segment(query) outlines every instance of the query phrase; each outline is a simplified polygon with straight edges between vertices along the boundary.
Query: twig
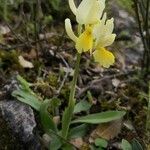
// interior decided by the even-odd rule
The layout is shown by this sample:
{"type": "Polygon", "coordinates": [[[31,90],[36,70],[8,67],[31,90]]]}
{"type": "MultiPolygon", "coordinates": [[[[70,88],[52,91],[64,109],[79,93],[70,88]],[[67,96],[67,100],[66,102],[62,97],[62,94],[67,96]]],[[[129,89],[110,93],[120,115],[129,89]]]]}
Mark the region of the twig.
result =
{"type": "Polygon", "coordinates": [[[77,94],[77,98],[81,97],[86,91],[90,90],[91,87],[95,85],[100,84],[102,81],[114,78],[122,76],[124,76],[135,73],[137,71],[135,70],[131,70],[127,72],[123,72],[108,76],[106,76],[102,78],[94,80],[93,81],[89,83],[90,84],[85,87],[85,88],[79,90],[81,91],[77,94]]]}
{"type": "Polygon", "coordinates": [[[11,46],[8,46],[2,43],[0,43],[0,49],[3,50],[7,50],[5,51],[11,50],[22,47],[26,46],[29,47],[34,47],[32,45],[36,43],[45,41],[45,39],[40,39],[42,40],[32,41],[29,43],[27,42],[29,41],[22,43],[11,46]]]}
{"type": "Polygon", "coordinates": [[[149,85],[148,98],[148,103],[147,114],[146,127],[146,131],[148,135],[148,141],[150,141],[150,83],[149,81],[149,85]]]}
{"type": "Polygon", "coordinates": [[[24,7],[24,3],[22,3],[20,7],[20,17],[24,18],[23,19],[22,21],[24,28],[25,26],[25,31],[26,39],[28,43],[28,46],[30,42],[29,38],[29,35],[27,29],[27,25],[28,27],[27,22],[27,17],[24,12],[23,7],[24,7]]]}
{"type": "Polygon", "coordinates": [[[150,44],[150,40],[149,31],[149,23],[148,25],[149,19],[148,21],[149,17],[149,12],[150,4],[150,0],[147,0],[147,2],[146,7],[147,5],[146,10],[145,23],[146,37],[146,39],[148,43],[148,46],[150,44]]]}
{"type": "Polygon", "coordinates": [[[148,60],[150,57],[150,53],[148,48],[147,43],[144,36],[144,31],[143,33],[144,30],[141,23],[140,17],[140,13],[138,0],[133,0],[134,4],[135,11],[136,15],[139,28],[139,30],[141,37],[144,48],[143,60],[142,65],[142,69],[146,68],[145,67],[145,65],[147,70],[149,66],[148,67],[149,61],[148,60]]]}
{"type": "Polygon", "coordinates": [[[17,35],[9,24],[5,21],[5,23],[10,30],[13,34],[15,37],[15,38],[24,43],[25,42],[24,39],[23,39],[17,35]]]}
{"type": "MultiPolygon", "coordinates": [[[[59,89],[58,89],[56,94],[59,95],[60,92],[69,74],[69,72],[67,71],[60,85],[59,89]]],[[[67,62],[66,61],[61,55],[57,54],[62,60],[67,68],[69,69],[70,68],[67,62]]]]}

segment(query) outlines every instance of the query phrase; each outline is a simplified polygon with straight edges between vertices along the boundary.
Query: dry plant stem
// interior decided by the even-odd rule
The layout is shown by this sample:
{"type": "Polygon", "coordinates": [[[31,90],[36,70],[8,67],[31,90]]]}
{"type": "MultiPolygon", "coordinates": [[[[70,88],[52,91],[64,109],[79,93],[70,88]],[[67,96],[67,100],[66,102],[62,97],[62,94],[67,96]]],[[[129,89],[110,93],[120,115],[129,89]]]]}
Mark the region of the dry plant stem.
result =
{"type": "MultiPolygon", "coordinates": [[[[60,85],[58,90],[57,90],[56,94],[59,95],[61,90],[64,85],[67,78],[69,74],[69,72],[66,72],[66,73],[60,85]]],[[[59,54],[57,54],[62,60],[65,65],[69,70],[70,68],[68,64],[64,58],[59,54]]]]}
{"type": "MultiPolygon", "coordinates": [[[[41,1],[40,0],[36,0],[36,4],[37,5],[33,6],[34,22],[34,27],[35,41],[39,40],[39,32],[40,24],[39,26],[40,20],[40,16],[41,8],[40,10],[41,1]]],[[[36,43],[36,49],[35,47],[37,58],[38,61],[39,59],[39,50],[41,45],[39,44],[41,43],[36,43]]]]}
{"type": "Polygon", "coordinates": [[[148,108],[147,115],[146,126],[146,130],[148,138],[148,141],[150,141],[150,80],[149,83],[149,87],[148,100],[148,108]]]}
{"type": "Polygon", "coordinates": [[[150,52],[148,42],[147,40],[149,32],[148,34],[148,32],[150,31],[146,32],[146,36],[145,38],[144,31],[144,26],[142,26],[142,21],[145,22],[145,27],[146,27],[145,31],[149,30],[146,28],[148,28],[148,21],[147,19],[149,18],[146,18],[150,16],[148,16],[149,6],[149,0],[147,0],[147,4],[148,4],[146,8],[146,15],[143,19],[145,20],[141,20],[140,15],[141,13],[142,15],[142,13],[139,8],[141,6],[138,6],[142,4],[137,1],[139,0],[133,0],[134,4],[135,11],[137,19],[138,24],[139,26],[139,30],[143,44],[144,48],[144,52],[142,66],[142,72],[145,71],[147,71],[144,73],[148,73],[149,69],[150,62],[149,58],[150,60],[150,52]]]}
{"type": "MultiPolygon", "coordinates": [[[[150,0],[147,0],[147,5],[146,3],[147,8],[146,6],[146,12],[145,23],[146,37],[146,39],[149,46],[150,43],[150,39],[149,26],[149,14],[150,4],[150,0]]],[[[150,46],[148,47],[150,48],[150,46]]],[[[150,51],[150,49],[148,50],[150,51]]]]}

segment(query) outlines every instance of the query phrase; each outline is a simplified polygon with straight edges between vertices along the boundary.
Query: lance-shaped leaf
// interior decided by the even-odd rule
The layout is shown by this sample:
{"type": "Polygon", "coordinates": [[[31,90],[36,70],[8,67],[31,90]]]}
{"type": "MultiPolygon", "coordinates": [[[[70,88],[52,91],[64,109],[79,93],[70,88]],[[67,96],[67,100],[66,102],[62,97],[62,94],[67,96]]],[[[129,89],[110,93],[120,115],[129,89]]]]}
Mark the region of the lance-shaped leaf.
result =
{"type": "Polygon", "coordinates": [[[108,111],[104,112],[98,113],[88,115],[83,117],[81,117],[71,122],[74,123],[85,123],[96,124],[109,122],[115,120],[122,118],[125,114],[125,111],[108,111]]]}

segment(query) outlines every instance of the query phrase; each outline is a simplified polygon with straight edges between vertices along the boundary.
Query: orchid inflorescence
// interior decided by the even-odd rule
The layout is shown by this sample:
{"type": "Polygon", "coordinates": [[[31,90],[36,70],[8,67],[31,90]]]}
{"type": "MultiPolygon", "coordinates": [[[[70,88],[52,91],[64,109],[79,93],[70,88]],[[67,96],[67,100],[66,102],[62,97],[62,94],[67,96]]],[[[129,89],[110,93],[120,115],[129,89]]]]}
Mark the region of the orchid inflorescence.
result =
{"type": "Polygon", "coordinates": [[[107,20],[106,13],[103,13],[105,8],[105,0],[82,0],[82,1],[77,8],[73,0],[69,0],[69,5],[72,11],[76,17],[76,22],[77,20],[78,25],[82,26],[82,31],[80,35],[76,36],[73,31],[70,19],[68,17],[65,21],[65,26],[67,34],[75,43],[75,47],[78,53],[88,52],[89,51],[93,56],[96,62],[97,62],[102,66],[106,68],[109,68],[114,62],[115,58],[113,54],[104,47],[110,46],[114,41],[116,36],[117,35],[112,33],[114,28],[114,18],[108,19],[107,20]]]}

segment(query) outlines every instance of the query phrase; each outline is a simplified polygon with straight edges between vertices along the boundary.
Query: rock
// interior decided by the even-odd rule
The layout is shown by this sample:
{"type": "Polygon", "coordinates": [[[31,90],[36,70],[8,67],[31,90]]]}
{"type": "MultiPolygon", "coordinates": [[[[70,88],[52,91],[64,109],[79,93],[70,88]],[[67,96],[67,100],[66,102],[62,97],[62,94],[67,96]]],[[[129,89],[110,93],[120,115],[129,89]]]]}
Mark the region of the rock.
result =
{"type": "Polygon", "coordinates": [[[5,100],[0,102],[0,110],[2,113],[3,118],[6,120],[11,129],[15,136],[17,136],[19,139],[23,144],[26,149],[28,149],[32,150],[32,149],[36,150],[40,149],[40,143],[38,139],[34,134],[33,131],[36,126],[36,124],[33,111],[30,106],[24,104],[18,101],[14,100],[5,100]]]}
{"type": "Polygon", "coordinates": [[[17,80],[17,77],[18,73],[16,73],[13,75],[12,76],[7,82],[4,86],[2,90],[9,96],[11,96],[11,94],[15,89],[16,91],[19,87],[19,84],[17,80]]]}

